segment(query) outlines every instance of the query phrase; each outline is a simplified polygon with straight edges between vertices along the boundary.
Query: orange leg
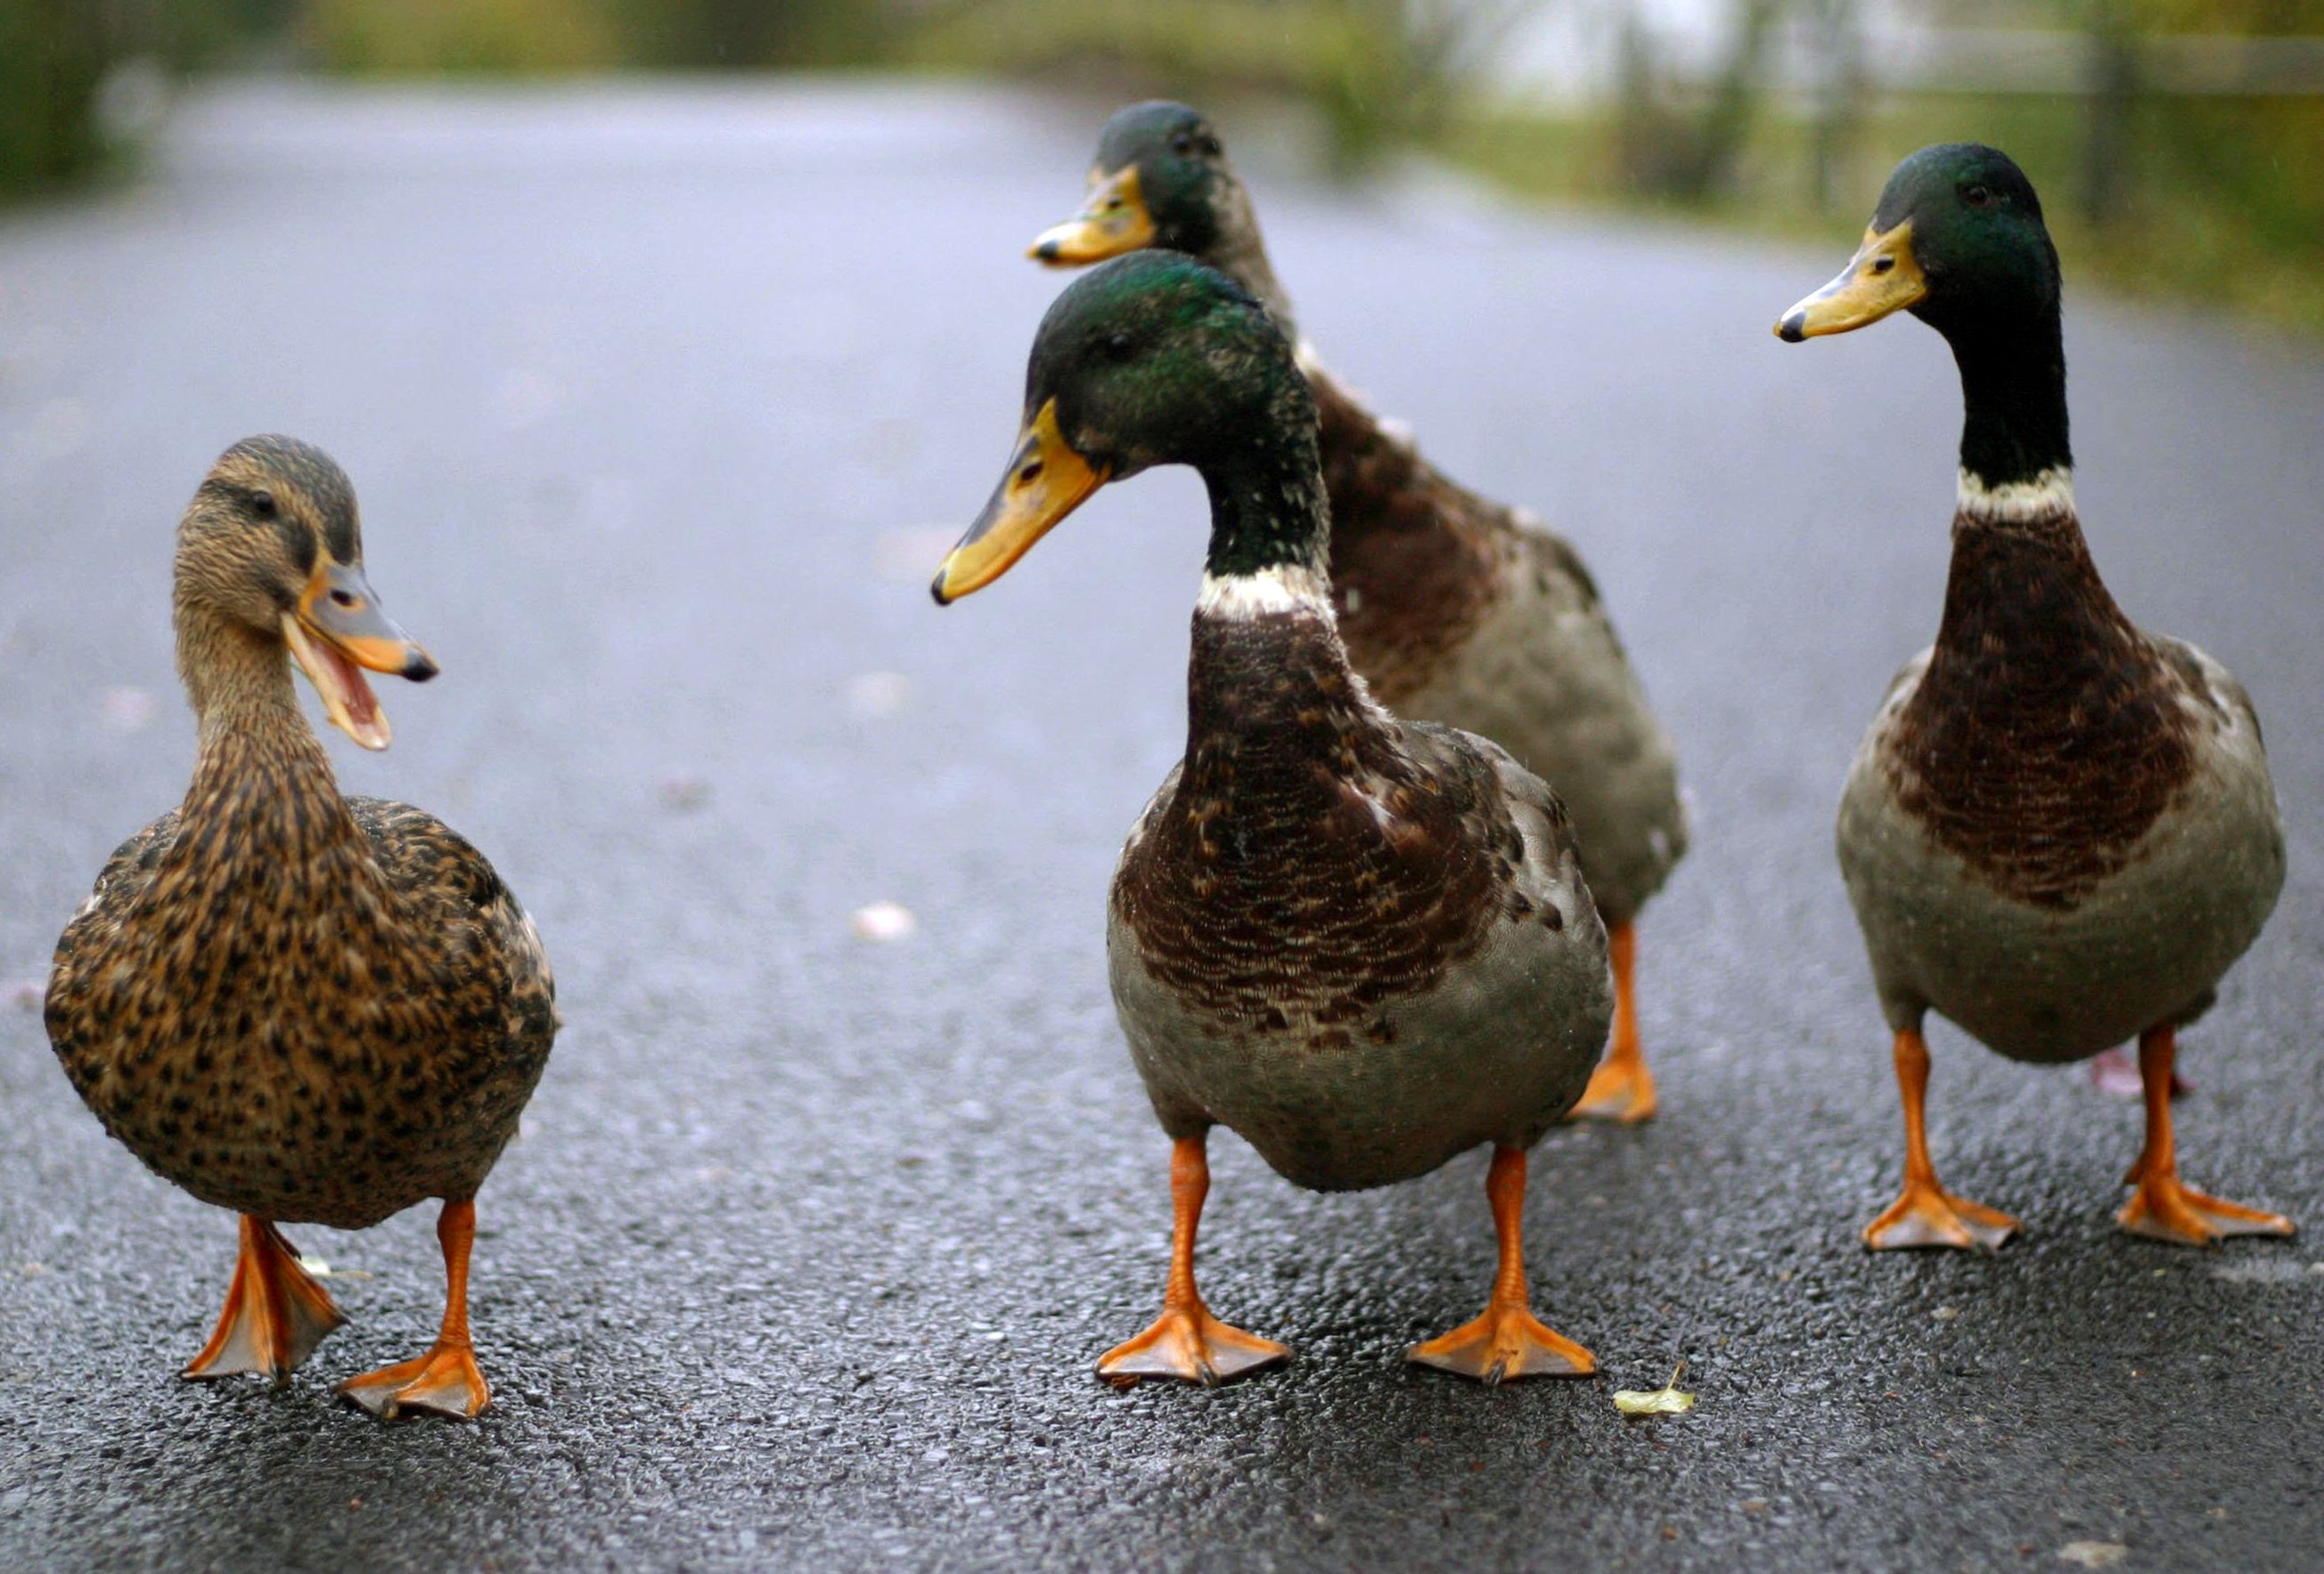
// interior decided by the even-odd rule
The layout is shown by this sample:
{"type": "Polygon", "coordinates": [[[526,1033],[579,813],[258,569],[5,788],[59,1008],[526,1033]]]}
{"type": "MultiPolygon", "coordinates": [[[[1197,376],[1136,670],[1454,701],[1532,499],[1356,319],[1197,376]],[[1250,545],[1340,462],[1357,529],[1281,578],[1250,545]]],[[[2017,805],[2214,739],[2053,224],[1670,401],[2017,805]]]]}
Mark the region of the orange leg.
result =
{"type": "Polygon", "coordinates": [[[1497,1145],[1488,1174],[1487,1193],[1494,1216],[1499,1252],[1499,1268],[1486,1310],[1480,1317],[1454,1330],[1409,1348],[1408,1360],[1478,1379],[1490,1386],[1510,1378],[1536,1375],[1584,1376],[1595,1372],[1592,1353],[1544,1326],[1531,1313],[1522,1255],[1522,1217],[1528,1163],[1524,1149],[1497,1145]]]}
{"type": "Polygon", "coordinates": [[[2019,1221],[2002,1212],[1948,1192],[1939,1183],[1926,1147],[1923,1105],[1931,1059],[1920,1031],[1908,1029],[1896,1032],[1893,1054],[1905,1116],[1907,1151],[1904,1187],[1900,1199],[1861,1232],[1867,1246],[1876,1250],[1914,1247],[1998,1248],[2018,1227],[2019,1221]]]}
{"type": "Polygon", "coordinates": [[[1615,1008],[1609,1048],[1572,1113],[1573,1117],[1612,1120],[1635,1125],[1651,1117],[1659,1106],[1655,1080],[1646,1063],[1640,1042],[1634,995],[1636,940],[1634,925],[1624,923],[1609,931],[1608,940],[1615,986],[1615,1008]]]}
{"type": "Polygon", "coordinates": [[[300,1265],[297,1254],[271,1221],[246,1215],[241,1217],[239,1255],[222,1314],[208,1344],[180,1375],[186,1379],[206,1379],[253,1373],[280,1380],[304,1360],[327,1334],[346,1321],[323,1287],[300,1265]]]}
{"type": "Polygon", "coordinates": [[[426,1356],[349,1379],[339,1385],[337,1393],[385,1420],[409,1408],[454,1416],[475,1417],[490,1404],[489,1388],[474,1357],[466,1315],[467,1269],[474,1232],[475,1208],[473,1199],[446,1203],[439,1217],[438,1234],[446,1265],[447,1286],[446,1310],[438,1339],[426,1356]]]}
{"type": "Polygon", "coordinates": [[[1107,1352],[1098,1364],[1099,1374],[1104,1380],[1126,1386],[1146,1377],[1176,1377],[1209,1386],[1289,1357],[1288,1347],[1233,1328],[1213,1317],[1196,1288],[1194,1263],[1196,1232],[1208,1189],[1206,1137],[1194,1136],[1174,1142],[1171,1168],[1174,1231],[1171,1263],[1161,1315],[1144,1332],[1107,1352]]]}
{"type": "Polygon", "coordinates": [[[2175,1244],[2204,1245],[2227,1236],[2255,1235],[2291,1236],[2296,1229],[2290,1218],[2206,1196],[2184,1186],[2178,1176],[2171,1106],[2176,1029],[2167,1026],[2148,1030],[2139,1040],[2139,1059],[2145,1104],[2145,1141],[2144,1150],[2124,1180],[2136,1190],[2116,1218],[2129,1232],[2175,1244]]]}

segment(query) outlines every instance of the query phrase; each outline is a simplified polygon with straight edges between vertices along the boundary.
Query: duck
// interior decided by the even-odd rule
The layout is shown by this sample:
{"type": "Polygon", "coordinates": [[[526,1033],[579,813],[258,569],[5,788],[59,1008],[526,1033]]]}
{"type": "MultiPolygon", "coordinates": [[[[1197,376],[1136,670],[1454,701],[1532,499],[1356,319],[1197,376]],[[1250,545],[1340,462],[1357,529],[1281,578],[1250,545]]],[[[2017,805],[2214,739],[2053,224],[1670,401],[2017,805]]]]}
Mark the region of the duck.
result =
{"type": "Polygon", "coordinates": [[[2021,1227],[2016,1218],[1943,1189],[1928,1153],[1923,1113],[1931,1061],[1923,1027],[1933,1010],[2002,1056],[2030,1064],[2069,1064],[2135,1040],[2144,1108],[2144,1139],[2117,1222],[2131,1233],[2178,1245],[2294,1233],[2289,1218],[2195,1192],[2178,1171],[2171,1102],[2178,1033],[2213,1004],[2220,979],[2262,932],[2285,877],[2286,841],[2253,699],[2227,667],[2189,643],[2141,629],[2101,579],[2076,508],[2065,386],[2061,266],[2033,183],[2010,156],[1987,145],[1958,142],[1923,148],[1895,167],[1853,257],[1839,276],[1783,313],[1775,330],[1787,343],[1855,330],[1905,310],[1946,338],[1959,367],[1964,405],[1948,582],[1935,640],[1895,676],[1849,767],[1838,813],[1837,854],[1891,1033],[1907,1151],[1901,1195],[1861,1232],[1869,1248],[1997,1248],[2021,1227]]]}
{"type": "Polygon", "coordinates": [[[308,676],[331,725],[366,751],[386,750],[392,732],[364,671],[428,681],[438,667],[387,615],[365,575],[356,497],[345,471],[319,448],[271,434],[239,441],[217,458],[176,530],[172,612],[178,667],[198,722],[197,762],[182,802],[120,845],[58,942],[45,999],[45,1025],[68,1079],[110,1134],[165,1180],[240,1218],[237,1261],[214,1333],[181,1375],[195,1381],[253,1374],[281,1383],[346,1318],[281,1231],[287,1222],[358,1230],[434,1198],[447,1293],[438,1338],[421,1356],[346,1380],[337,1392],[383,1419],[410,1412],[473,1418],[490,1403],[468,1328],[466,1293],[477,1195],[541,1076],[558,1024],[550,966],[535,925],[484,855],[440,820],[410,804],[339,793],[329,756],[297,702],[290,666],[308,676]]]}
{"type": "Polygon", "coordinates": [[[1429,1172],[1462,1153],[1490,1143],[1487,1187],[1500,1255],[1487,1308],[1476,1319],[1407,1351],[1411,1361],[1483,1381],[1592,1372],[1591,1354],[1531,1312],[1521,1242],[1528,1150],[1578,1099],[1598,1060],[1613,1012],[1607,935],[1581,869],[1577,838],[1556,793],[1495,743],[1434,723],[1397,719],[1371,697],[1341,639],[1325,569],[1330,532],[1313,392],[1264,303],[1223,273],[1174,251],[1142,251],[1111,261],[1067,287],[1042,319],[1030,356],[1020,432],[1000,486],[936,575],[934,597],[946,605],[991,584],[1099,487],[1162,465],[1191,465],[1208,486],[1212,531],[1189,642],[1186,748],[1131,830],[1109,890],[1107,946],[1110,988],[1132,1060],[1171,1148],[1173,1242],[1160,1317],[1099,1360],[1099,1375],[1120,1384],[1156,1376],[1210,1384],[1285,1359],[1287,1348],[1214,1317],[1196,1288],[1194,1249],[1208,1187],[1207,1135],[1224,1125],[1293,1184],[1324,1192],[1386,1186],[1429,1172]]]}
{"type": "Polygon", "coordinates": [[[1320,450],[1331,513],[1330,584],[1343,643],[1375,698],[1402,717],[1438,721],[1491,739],[1557,789],[1580,838],[1583,870],[1610,936],[1618,1005],[1609,1044],[1575,1116],[1636,1125],[1656,1114],[1660,1095],[1644,1054],[1635,997],[1637,917],[1687,850],[1691,830],[1672,738],[1651,706],[1591,573],[1574,547],[1528,512],[1493,501],[1452,480],[1422,455],[1404,424],[1381,418],[1323,366],[1298,329],[1265,246],[1251,200],[1209,118],[1184,104],[1157,100],[1120,109],[1102,129],[1084,208],[1033,241],[1029,255],[1052,267],[1078,266],[1147,246],[1182,251],[1226,273],[1263,301],[1294,343],[1318,410],[1320,450]]]}

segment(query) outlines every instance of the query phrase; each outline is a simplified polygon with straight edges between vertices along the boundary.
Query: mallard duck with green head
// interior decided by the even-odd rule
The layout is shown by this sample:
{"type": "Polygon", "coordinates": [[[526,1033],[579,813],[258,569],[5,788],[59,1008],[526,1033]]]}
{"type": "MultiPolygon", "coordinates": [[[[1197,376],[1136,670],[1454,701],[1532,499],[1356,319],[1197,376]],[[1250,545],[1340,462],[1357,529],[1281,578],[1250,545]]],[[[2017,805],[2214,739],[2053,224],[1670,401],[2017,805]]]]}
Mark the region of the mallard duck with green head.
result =
{"type": "Polygon", "coordinates": [[[1109,1380],[1166,1376],[1211,1383],[1283,1358],[1286,1349],[1213,1317],[1196,1289],[1193,1261],[1213,1125],[1236,1130],[1283,1176],[1319,1191],[1376,1187],[1421,1175],[1480,1143],[1494,1147],[1487,1187],[1499,1236],[1500,1270],[1482,1316],[1409,1352],[1413,1360],[1484,1380],[1591,1371],[1590,1353],[1543,1326],[1530,1312],[1520,1240],[1527,1150],[1582,1095],[1612,1014],[1605,932],[1580,870],[1575,838],[1555,794],[1495,744],[1437,724],[1397,720],[1373,700],[1342,643],[1324,572],[1329,529],[1311,393],[1285,337],[1259,300],[1224,275],[1177,253],[1148,252],[1111,262],[1065,290],[1042,321],[1030,359],[1020,439],[992,500],[942,567],[933,592],[945,604],[989,584],[1100,486],[1159,465],[1192,465],[1206,481],[1213,514],[1206,568],[1193,620],[1186,751],[1132,829],[1111,886],[1107,944],[1112,995],[1130,1050],[1173,1149],[1174,1248],[1160,1319],[1099,1363],[1109,1380]]]}
{"type": "Polygon", "coordinates": [[[1956,143],[1922,149],[1892,174],[1857,254],[1839,277],[1783,314],[1775,332],[1787,342],[1849,331],[1906,310],[1946,337],[1960,370],[1965,405],[1949,582],[1936,642],[1899,673],[1853,763],[1838,816],[1838,853],[1891,1030],[1908,1147],[1903,1195],[1863,1232],[1871,1247],[1997,1245],[2019,1227],[2007,1214],[1943,1190],[1926,1150],[1923,1106],[1930,1064],[1922,1025],[1933,1009],[2005,1056],[2038,1064],[2079,1060],[2135,1037],[2146,1104],[2145,1140],[2119,1220],[2129,1231],[2187,1245],[2244,1234],[2291,1236],[2290,1219],[2195,1192],[2180,1180],[2170,1100],[2177,1031],[2210,1005],[2219,979],[2260,934],[2285,876],[2285,840],[2256,716],[2243,685],[2200,649],[2138,628],[2109,594],[2094,563],[2075,509],[2066,399],[2059,262],[2034,188],[2015,162],[1992,147],[1956,143]]]}
{"type": "Polygon", "coordinates": [[[1228,274],[1264,302],[1296,344],[1319,412],[1319,449],[1331,514],[1330,575],[1340,629],[1351,662],[1379,700],[1403,717],[1440,721],[1495,740],[1555,788],[1572,819],[1586,876],[1610,935],[1618,1005],[1608,1052],[1576,1114],[1636,1123],[1653,1115],[1658,1097],[1641,1048],[1634,998],[1635,919],[1685,850],[1689,831],[1671,744],[1627,657],[1593,579],[1572,546],[1529,515],[1462,487],[1423,458],[1402,426],[1379,419],[1324,369],[1295,330],[1289,302],[1271,266],[1250,199],[1207,118],[1185,105],[1155,101],[1123,109],[1103,128],[1084,209],[1036,239],[1030,255],[1052,266],[1079,265],[1147,246],[1185,252],[1228,274]]]}
{"type": "Polygon", "coordinates": [[[437,664],[386,616],[365,578],[355,493],[340,467],[310,444],[258,436],[227,449],[201,485],[178,529],[174,597],[178,664],[198,721],[198,763],[183,802],[121,845],[58,944],[45,1006],[51,1041],[73,1086],[110,1132],[155,1171],[199,1199],[241,1215],[239,1259],[215,1331],[184,1376],[285,1375],[345,1319],[280,1231],[287,1221],[361,1229],[424,1199],[437,1199],[448,1295],[438,1339],[425,1356],[348,1380],[338,1392],[383,1417],[412,1409],[473,1417],[489,1403],[467,1326],[466,1283],[476,1197],[541,1074],[557,1025],[550,967],[531,921],[482,854],[437,819],[406,804],[339,794],[327,755],[298,707],[290,673],[292,662],[311,679],[332,724],[365,749],[386,749],[392,733],[364,671],[428,681],[437,664]]]}

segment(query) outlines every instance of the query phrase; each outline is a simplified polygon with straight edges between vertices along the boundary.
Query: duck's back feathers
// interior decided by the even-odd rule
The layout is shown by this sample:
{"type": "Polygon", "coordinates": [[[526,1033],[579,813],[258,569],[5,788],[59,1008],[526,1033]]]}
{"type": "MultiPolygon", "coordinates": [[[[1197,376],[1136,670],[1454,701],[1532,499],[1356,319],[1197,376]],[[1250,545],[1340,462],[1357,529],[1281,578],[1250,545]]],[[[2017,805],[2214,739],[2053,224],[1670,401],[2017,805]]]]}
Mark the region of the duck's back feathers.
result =
{"type": "Polygon", "coordinates": [[[1311,358],[1304,361],[1320,412],[1319,445],[1332,507],[1333,590],[1350,659],[1379,699],[1401,716],[1439,721],[1497,741],[1555,788],[1575,824],[1592,893],[1609,925],[1629,921],[1684,855],[1689,831],[1672,742],[1650,706],[1589,569],[1573,546],[1526,513],[1482,497],[1437,471],[1395,423],[1382,421],[1311,358]]]}

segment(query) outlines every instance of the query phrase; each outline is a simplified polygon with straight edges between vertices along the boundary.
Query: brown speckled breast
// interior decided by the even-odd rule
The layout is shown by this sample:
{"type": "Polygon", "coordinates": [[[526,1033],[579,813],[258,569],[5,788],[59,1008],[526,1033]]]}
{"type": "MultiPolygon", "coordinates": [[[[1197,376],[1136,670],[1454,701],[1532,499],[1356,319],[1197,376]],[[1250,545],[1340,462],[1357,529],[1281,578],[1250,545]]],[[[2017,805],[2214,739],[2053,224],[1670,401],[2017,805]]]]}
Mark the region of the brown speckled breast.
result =
{"type": "Polygon", "coordinates": [[[338,798],[319,745],[309,736],[234,745],[204,761],[185,804],[123,845],[58,946],[46,1009],[51,1041],[70,1080],[109,1130],[151,1167],[205,1201],[271,1219],[359,1228],[427,1198],[472,1196],[509,1138],[544,1065],[555,1028],[552,979],[531,924],[481,855],[441,823],[408,805],[338,798]]]}
{"type": "Polygon", "coordinates": [[[1240,622],[1196,618],[1190,690],[1190,756],[1125,855],[1115,881],[1114,902],[1148,969],[1187,1006],[1224,1024],[1280,1032],[1296,1022],[1310,1029],[1309,1046],[1322,1051],[1364,1032],[1380,1001],[1425,990],[1478,947],[1497,919],[1523,850],[1523,839],[1481,762],[1473,770],[1424,773],[1382,733],[1383,718],[1355,691],[1329,627],[1319,618],[1287,612],[1240,622]]]}
{"type": "Polygon", "coordinates": [[[2116,870],[2194,773],[2194,737],[2184,699],[2208,692],[2123,615],[2101,581],[2070,508],[2023,522],[1959,516],[1942,625],[1926,672],[1889,734],[1882,763],[1903,810],[1995,891],[2037,906],[2067,908],[2116,870]]]}

